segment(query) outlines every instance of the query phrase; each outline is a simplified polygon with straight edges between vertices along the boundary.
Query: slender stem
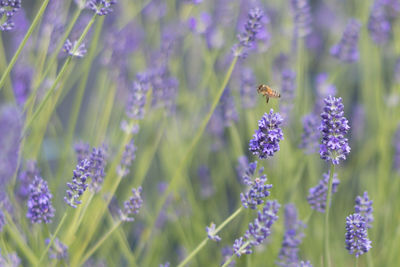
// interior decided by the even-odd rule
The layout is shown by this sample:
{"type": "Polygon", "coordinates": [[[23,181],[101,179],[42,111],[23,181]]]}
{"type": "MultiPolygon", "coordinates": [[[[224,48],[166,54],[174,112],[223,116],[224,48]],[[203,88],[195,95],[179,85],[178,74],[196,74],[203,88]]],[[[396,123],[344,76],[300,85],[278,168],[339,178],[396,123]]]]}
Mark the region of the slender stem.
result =
{"type": "MultiPolygon", "coordinates": [[[[232,261],[236,254],[234,253],[231,257],[226,260],[222,266],[223,267],[228,266],[232,261]]],[[[249,245],[251,243],[248,241],[245,243],[240,247],[238,252],[241,254],[241,251],[249,245]]]]}
{"type": "Polygon", "coordinates": [[[26,43],[36,27],[46,8],[49,1],[50,0],[44,0],[39,10],[32,23],[22,41],[13,57],[7,67],[2,76],[0,80],[0,92],[6,80],[6,79],[11,71],[24,47],[26,43]]]}
{"type": "Polygon", "coordinates": [[[63,216],[58,225],[54,233],[51,237],[49,244],[47,245],[45,249],[42,253],[37,264],[37,266],[41,266],[40,264],[41,262],[44,258],[48,251],[50,247],[53,243],[57,235],[65,221],[68,215],[68,211],[66,211],[63,216]]]}
{"type": "MultiPolygon", "coordinates": [[[[181,262],[178,266],[178,267],[182,267],[184,266],[206,245],[209,239],[208,237],[207,237],[181,262]]],[[[243,209],[243,207],[241,207],[238,209],[230,216],[218,227],[216,229],[214,232],[215,235],[220,231],[230,222],[236,217],[240,214],[243,209]]]]}
{"type": "Polygon", "coordinates": [[[355,262],[354,266],[357,267],[358,267],[358,257],[355,258],[355,262]]]}
{"type": "Polygon", "coordinates": [[[120,219],[118,222],[114,224],[112,228],[93,246],[83,257],[80,262],[79,265],[80,266],[99,248],[111,235],[121,224],[122,222],[120,219]]]}
{"type": "Polygon", "coordinates": [[[329,181],[328,186],[328,191],[326,201],[325,223],[324,244],[325,251],[324,264],[325,267],[329,267],[331,266],[330,255],[330,250],[329,243],[330,245],[329,234],[329,215],[331,203],[332,187],[334,170],[335,166],[334,164],[331,164],[330,171],[329,181]]]}

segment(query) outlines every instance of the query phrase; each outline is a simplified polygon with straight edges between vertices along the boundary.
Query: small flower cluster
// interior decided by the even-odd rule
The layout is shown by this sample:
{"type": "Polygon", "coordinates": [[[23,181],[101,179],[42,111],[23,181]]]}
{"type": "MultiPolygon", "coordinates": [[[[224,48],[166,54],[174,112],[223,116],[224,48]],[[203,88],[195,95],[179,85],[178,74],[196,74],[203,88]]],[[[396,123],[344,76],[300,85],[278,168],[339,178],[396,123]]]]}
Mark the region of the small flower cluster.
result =
{"type": "Polygon", "coordinates": [[[265,241],[267,237],[271,234],[271,227],[278,218],[277,214],[280,206],[278,202],[274,200],[275,201],[267,201],[263,207],[262,211],[258,211],[258,217],[251,223],[249,223],[249,228],[246,232],[244,236],[236,239],[233,246],[233,250],[235,254],[239,257],[244,254],[252,254],[252,248],[259,245],[265,241]]]}
{"type": "Polygon", "coordinates": [[[12,20],[12,18],[17,11],[21,8],[21,0],[4,0],[0,1],[0,31],[9,31],[13,29],[14,27],[14,23],[12,20]]]}
{"type": "Polygon", "coordinates": [[[373,216],[373,206],[372,208],[373,201],[369,199],[368,193],[366,190],[362,196],[357,196],[355,202],[355,213],[358,213],[362,215],[365,219],[366,226],[367,228],[371,228],[372,227],[372,223],[374,219],[373,216]]]}
{"type": "Polygon", "coordinates": [[[80,163],[82,160],[87,159],[89,158],[90,154],[90,145],[87,143],[81,141],[77,143],[74,146],[75,153],[77,158],[77,163],[80,163]]]}
{"type": "Polygon", "coordinates": [[[90,0],[87,4],[90,9],[94,11],[97,15],[102,16],[106,15],[112,12],[113,11],[112,6],[113,5],[117,3],[117,1],[115,0],[90,0]]]}
{"type": "Polygon", "coordinates": [[[5,256],[2,256],[0,253],[0,266],[15,267],[16,267],[20,266],[21,262],[21,261],[16,252],[11,252],[13,253],[10,253],[5,256]]]}
{"type": "Polygon", "coordinates": [[[245,193],[241,193],[240,196],[243,207],[247,209],[247,208],[256,209],[258,205],[262,204],[264,203],[264,199],[270,195],[269,189],[273,188],[271,184],[266,184],[267,178],[265,174],[261,175],[264,170],[262,166],[258,172],[259,177],[255,177],[256,175],[257,162],[251,162],[249,166],[242,178],[244,184],[248,186],[248,191],[245,193]]]}
{"type": "Polygon", "coordinates": [[[134,144],[134,140],[132,139],[125,147],[120,164],[117,168],[118,175],[122,177],[124,177],[128,175],[129,173],[129,169],[136,156],[136,147],[134,144]]]}
{"type": "Polygon", "coordinates": [[[144,115],[144,107],[146,103],[146,95],[148,90],[148,86],[138,81],[134,81],[128,97],[128,101],[126,107],[126,113],[129,118],[135,120],[139,120],[143,119],[144,115]]]}
{"type": "Polygon", "coordinates": [[[90,176],[90,161],[86,159],[84,159],[77,165],[76,170],[73,171],[73,176],[72,181],[71,183],[67,183],[68,188],[70,188],[66,190],[67,196],[64,197],[64,201],[69,205],[74,208],[77,208],[77,205],[81,204],[81,201],[79,199],[83,193],[84,193],[88,186],[87,181],[90,176]]]}
{"type": "Polygon", "coordinates": [[[378,44],[382,44],[387,42],[389,40],[391,31],[391,25],[388,17],[386,13],[386,10],[384,5],[384,1],[380,0],[375,0],[373,5],[371,11],[368,21],[368,30],[374,42],[378,44]]]}
{"type": "MultiPolygon", "coordinates": [[[[49,249],[49,259],[53,259],[64,260],[68,259],[68,247],[64,244],[57,238],[55,238],[53,243],[52,244],[49,249]]],[[[50,239],[46,239],[45,242],[47,246],[50,243],[50,239]]]]}
{"type": "Polygon", "coordinates": [[[98,148],[93,148],[91,153],[89,157],[90,165],[89,169],[91,180],[90,186],[93,191],[97,192],[101,189],[105,175],[105,168],[107,163],[106,160],[106,152],[105,147],[100,147],[98,148]]]}
{"type": "Polygon", "coordinates": [[[331,48],[330,53],[332,56],[338,59],[343,62],[348,63],[356,62],[359,59],[358,42],[361,25],[357,20],[353,19],[348,22],[348,23],[341,39],[338,43],[331,48]]]}
{"type": "Polygon", "coordinates": [[[87,51],[84,44],[83,43],[78,46],[78,41],[74,41],[73,43],[68,39],[67,39],[63,47],[64,50],[68,55],[82,58],[87,52],[87,51]]]}
{"type": "Polygon", "coordinates": [[[296,77],[296,73],[289,69],[284,69],[281,74],[281,103],[280,112],[284,121],[284,124],[288,124],[290,120],[290,115],[293,108],[293,104],[295,96],[295,89],[296,85],[295,83],[296,77]]]}
{"type": "Polygon", "coordinates": [[[368,238],[367,231],[367,224],[364,216],[358,213],[350,214],[346,219],[346,231],[345,238],[346,248],[350,254],[355,254],[356,258],[363,254],[367,252],[371,247],[371,242],[368,238]]]}
{"type": "Polygon", "coordinates": [[[248,15],[248,19],[244,27],[245,31],[237,36],[238,40],[239,40],[239,44],[236,44],[233,48],[233,52],[234,56],[237,56],[246,57],[247,53],[244,50],[252,47],[253,46],[256,39],[256,35],[260,30],[262,26],[261,25],[261,20],[264,14],[263,13],[261,9],[257,8],[254,8],[250,10],[248,15]]]}
{"type": "Polygon", "coordinates": [[[221,97],[219,107],[222,116],[222,120],[225,127],[230,127],[233,123],[238,121],[239,117],[238,113],[236,109],[234,99],[231,93],[231,92],[230,88],[226,87],[221,97]]]}
{"type": "Polygon", "coordinates": [[[134,222],[134,218],[130,216],[133,215],[138,214],[141,207],[143,203],[143,201],[141,197],[142,187],[137,188],[139,189],[132,188],[132,195],[129,199],[129,200],[124,202],[124,209],[119,211],[120,217],[122,221],[134,222]]]}
{"type": "Polygon", "coordinates": [[[30,160],[26,162],[26,165],[24,170],[20,173],[18,177],[19,181],[18,196],[22,199],[26,199],[28,196],[30,191],[29,186],[32,182],[36,176],[40,176],[40,172],[35,161],[30,160]]]}
{"type": "Polygon", "coordinates": [[[322,143],[320,147],[320,154],[321,158],[336,165],[339,164],[340,160],[346,160],[346,155],[350,153],[350,147],[348,143],[348,140],[345,136],[350,128],[348,121],[344,116],[344,107],[342,103],[342,99],[330,96],[325,99],[325,106],[323,111],[321,114],[322,121],[320,129],[322,133],[322,143]]]}
{"type": "MultiPolygon", "coordinates": [[[[322,178],[317,186],[314,187],[309,189],[309,194],[307,198],[308,203],[310,204],[311,208],[319,212],[324,213],[326,209],[326,201],[328,188],[329,178],[329,173],[324,173],[322,178]]],[[[337,192],[337,188],[340,182],[337,178],[337,174],[335,172],[333,175],[332,190],[332,194],[336,193],[337,192]]]]}
{"type": "Polygon", "coordinates": [[[310,6],[307,0],[291,0],[291,4],[292,10],[294,14],[295,34],[296,37],[304,37],[311,33],[312,30],[311,25],[312,19],[310,6]]]}
{"type": "Polygon", "coordinates": [[[2,232],[3,228],[6,223],[4,214],[2,209],[0,209],[0,233],[2,232]]]}
{"type": "Polygon", "coordinates": [[[209,227],[207,225],[206,229],[207,235],[209,239],[217,242],[221,241],[221,238],[215,233],[216,229],[216,227],[215,223],[211,223],[209,227]]]}
{"type": "Polygon", "coordinates": [[[271,157],[280,149],[279,144],[280,141],[283,140],[283,133],[280,127],[283,121],[282,116],[278,113],[274,113],[273,109],[271,109],[269,114],[266,112],[258,123],[259,129],[256,130],[252,140],[250,140],[249,148],[251,152],[256,155],[261,159],[271,157]]]}
{"type": "Polygon", "coordinates": [[[32,223],[41,223],[42,221],[47,224],[51,222],[51,218],[55,216],[54,215],[55,210],[52,205],[51,198],[52,200],[52,195],[49,191],[48,187],[47,182],[37,175],[29,186],[29,198],[27,203],[28,209],[26,217],[30,219],[32,223]]]}
{"type": "Polygon", "coordinates": [[[240,93],[240,97],[243,108],[247,109],[252,108],[255,106],[257,100],[255,88],[255,77],[253,72],[251,68],[244,68],[241,72],[241,80],[240,93]]]}

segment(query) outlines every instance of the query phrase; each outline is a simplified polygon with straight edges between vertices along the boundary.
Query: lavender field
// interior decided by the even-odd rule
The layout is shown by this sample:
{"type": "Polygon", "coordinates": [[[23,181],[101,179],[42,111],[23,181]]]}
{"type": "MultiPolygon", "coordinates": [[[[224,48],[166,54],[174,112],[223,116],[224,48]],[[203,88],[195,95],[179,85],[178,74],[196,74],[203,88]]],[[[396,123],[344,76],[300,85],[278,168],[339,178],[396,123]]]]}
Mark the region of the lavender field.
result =
{"type": "Polygon", "coordinates": [[[289,267],[400,266],[400,0],[278,0],[264,1],[258,0],[0,0],[0,266],[160,266],[284,266],[289,267]]]}

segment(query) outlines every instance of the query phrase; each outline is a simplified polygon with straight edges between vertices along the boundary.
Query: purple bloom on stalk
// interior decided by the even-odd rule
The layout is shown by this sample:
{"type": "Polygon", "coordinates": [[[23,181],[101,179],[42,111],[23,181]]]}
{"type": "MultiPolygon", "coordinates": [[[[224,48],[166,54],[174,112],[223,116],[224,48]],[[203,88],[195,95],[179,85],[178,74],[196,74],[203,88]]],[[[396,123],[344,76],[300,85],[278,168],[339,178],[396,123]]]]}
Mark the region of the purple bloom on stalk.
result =
{"type": "Polygon", "coordinates": [[[0,2],[0,31],[9,31],[13,29],[14,27],[14,23],[12,20],[13,15],[21,8],[21,0],[3,0],[1,1],[0,2]]]}
{"type": "Polygon", "coordinates": [[[117,168],[117,173],[122,177],[124,177],[129,174],[129,169],[132,163],[136,156],[136,149],[137,149],[134,143],[133,138],[125,147],[124,154],[123,152],[122,158],[120,164],[117,168]]]}
{"type": "Polygon", "coordinates": [[[112,12],[113,11],[112,6],[113,5],[117,3],[117,1],[115,0],[89,0],[89,3],[88,1],[87,6],[97,14],[97,15],[102,16],[106,15],[112,12]]]}
{"type": "MultiPolygon", "coordinates": [[[[233,254],[233,251],[231,247],[230,246],[226,246],[221,249],[222,259],[223,257],[223,259],[220,265],[222,266],[233,254]]],[[[231,267],[235,266],[236,263],[233,259],[229,264],[228,266],[231,267]]]]}
{"type": "Polygon", "coordinates": [[[209,239],[217,242],[221,241],[221,239],[215,232],[216,228],[214,227],[216,227],[215,223],[211,223],[209,227],[207,225],[206,229],[207,235],[209,239]]]}
{"type": "Polygon", "coordinates": [[[252,253],[252,247],[257,246],[264,242],[271,233],[271,227],[278,218],[277,214],[280,206],[278,202],[274,200],[275,201],[267,201],[263,207],[262,211],[258,211],[258,215],[254,222],[249,223],[249,228],[246,232],[244,236],[236,239],[233,247],[234,253],[239,257],[243,254],[248,254],[252,253]]]}
{"type": "Polygon", "coordinates": [[[26,199],[28,196],[30,189],[29,191],[29,186],[36,176],[40,176],[40,172],[37,166],[37,165],[36,161],[30,160],[26,162],[26,164],[25,169],[21,172],[20,173],[18,177],[19,182],[18,195],[21,199],[26,199]]]}
{"type": "Polygon", "coordinates": [[[203,34],[207,33],[207,32],[212,25],[212,18],[210,14],[205,12],[203,12],[198,19],[194,17],[189,18],[188,22],[188,26],[191,31],[197,34],[203,34]]]}
{"type": "Polygon", "coordinates": [[[121,220],[124,221],[133,222],[134,218],[130,216],[140,213],[139,212],[139,211],[143,203],[143,201],[141,197],[142,187],[137,188],[139,189],[132,188],[132,195],[129,199],[129,200],[124,202],[124,209],[119,211],[121,220]]]}
{"type": "MultiPolygon", "coordinates": [[[[326,209],[326,201],[328,188],[329,178],[329,173],[324,173],[322,179],[320,180],[318,185],[314,187],[309,189],[309,194],[307,198],[307,200],[310,204],[311,208],[319,212],[324,213],[326,209]]],[[[332,191],[332,195],[337,192],[337,188],[340,182],[337,178],[337,174],[335,173],[333,174],[332,191]]]]}
{"type": "Polygon", "coordinates": [[[261,20],[263,16],[263,13],[261,9],[257,8],[254,8],[250,10],[248,15],[248,19],[245,25],[244,24],[245,31],[240,34],[237,35],[239,42],[238,44],[234,45],[233,49],[233,53],[235,57],[236,56],[246,57],[246,52],[245,50],[252,47],[253,46],[256,39],[256,36],[262,26],[261,24],[261,20]]]}
{"type": "Polygon", "coordinates": [[[258,205],[262,204],[264,203],[264,199],[270,195],[270,193],[268,190],[272,188],[272,184],[266,184],[267,178],[265,174],[261,175],[264,170],[262,166],[256,174],[257,162],[253,162],[249,164],[249,166],[243,176],[243,183],[249,187],[246,193],[241,193],[240,196],[243,207],[246,208],[256,209],[258,205]]]}
{"type": "Polygon", "coordinates": [[[347,155],[350,153],[350,147],[348,144],[348,140],[345,136],[350,128],[348,121],[344,116],[344,107],[342,103],[342,98],[337,98],[330,96],[325,99],[325,106],[321,115],[322,121],[320,129],[322,137],[320,148],[320,154],[321,158],[336,165],[339,164],[340,160],[345,160],[347,155]]]}
{"type": "Polygon", "coordinates": [[[198,174],[200,186],[200,196],[204,199],[206,199],[212,196],[215,192],[212,181],[210,176],[210,172],[208,168],[205,166],[203,165],[198,168],[198,174]]]}
{"type": "Polygon", "coordinates": [[[83,58],[87,51],[84,44],[83,43],[78,46],[78,42],[76,41],[73,42],[73,43],[68,39],[67,39],[65,44],[64,45],[64,53],[65,51],[68,55],[83,58]]]}
{"type": "Polygon", "coordinates": [[[90,145],[86,143],[81,141],[81,142],[76,143],[74,146],[75,153],[77,158],[77,161],[78,163],[85,159],[88,159],[90,154],[90,145]]]}
{"type": "Polygon", "coordinates": [[[126,107],[126,113],[127,115],[130,119],[139,120],[143,119],[144,115],[144,107],[146,103],[146,96],[148,89],[148,87],[144,84],[137,81],[134,81],[129,93],[128,100],[126,107]]]}
{"type": "MultiPolygon", "coordinates": [[[[238,162],[236,166],[236,170],[238,178],[240,178],[240,182],[243,183],[242,177],[247,173],[249,167],[250,167],[248,158],[246,157],[248,156],[241,156],[238,158],[238,162]]],[[[252,166],[255,166],[253,171],[250,172],[253,173],[254,173],[255,169],[257,165],[254,165],[254,163],[252,163],[252,166]]]]}
{"type": "Polygon", "coordinates": [[[310,4],[309,6],[308,0],[291,0],[291,6],[294,16],[295,32],[295,36],[298,37],[304,37],[311,33],[312,30],[311,25],[312,20],[311,11],[310,4]]]}
{"type": "Polygon", "coordinates": [[[359,59],[358,42],[361,25],[357,20],[351,19],[346,26],[342,37],[340,41],[335,45],[331,48],[330,53],[332,56],[338,59],[343,62],[348,63],[356,62],[359,59]]]}
{"type": "Polygon", "coordinates": [[[47,182],[37,175],[29,186],[29,198],[27,203],[28,209],[26,216],[30,219],[32,223],[41,223],[42,221],[47,224],[51,222],[51,218],[55,216],[54,215],[55,210],[52,205],[51,198],[52,200],[52,195],[48,188],[47,182]]]}
{"type": "Polygon", "coordinates": [[[230,127],[233,123],[238,121],[238,113],[236,109],[234,99],[232,95],[231,96],[231,91],[227,86],[224,91],[221,97],[219,106],[221,110],[222,114],[222,118],[225,127],[230,127]]]}
{"type": "Polygon", "coordinates": [[[368,238],[367,231],[367,226],[364,217],[360,214],[357,213],[349,215],[346,219],[346,232],[345,236],[346,240],[346,248],[350,254],[355,254],[356,257],[365,253],[368,252],[371,247],[371,242],[368,238]]]}
{"type": "Polygon", "coordinates": [[[357,196],[355,202],[355,213],[362,215],[365,219],[366,226],[367,228],[371,228],[372,226],[371,222],[372,223],[374,219],[373,216],[373,206],[372,208],[373,201],[369,199],[368,193],[366,190],[362,196],[357,196]]]}
{"type": "Polygon", "coordinates": [[[16,267],[20,266],[21,262],[21,261],[16,252],[11,252],[13,253],[10,253],[5,256],[1,256],[1,253],[0,256],[0,266],[15,267],[16,267]]]}
{"type": "MultiPolygon", "coordinates": [[[[51,259],[66,260],[68,257],[68,247],[64,244],[57,238],[56,237],[54,241],[52,244],[49,249],[49,259],[51,259]]],[[[48,245],[50,241],[50,239],[46,239],[45,242],[46,245],[48,245]]]]}
{"type": "Polygon", "coordinates": [[[386,14],[384,3],[382,0],[375,0],[369,17],[368,24],[368,30],[371,36],[375,43],[380,44],[386,43],[390,37],[391,29],[391,25],[389,20],[386,14]]]}
{"type": "Polygon", "coordinates": [[[73,174],[72,183],[67,183],[68,188],[66,192],[67,196],[64,197],[64,201],[69,205],[74,208],[77,208],[77,205],[81,204],[81,201],[79,199],[88,187],[87,180],[90,176],[90,161],[86,159],[84,159],[77,165],[76,170],[73,171],[73,174]]]}
{"type": "Polygon", "coordinates": [[[28,62],[21,60],[22,61],[17,61],[18,63],[14,68],[12,72],[12,77],[14,93],[16,100],[17,104],[22,106],[23,105],[24,105],[30,93],[31,89],[31,82],[33,74],[33,70],[31,66],[28,66],[28,62]]]}
{"type": "Polygon", "coordinates": [[[393,166],[396,171],[400,174],[400,125],[399,125],[396,132],[394,136],[393,144],[395,149],[394,154],[394,159],[393,166]]]}
{"type": "Polygon", "coordinates": [[[316,114],[320,114],[323,110],[324,104],[324,99],[329,96],[335,96],[337,91],[336,87],[333,84],[329,83],[328,74],[326,73],[320,73],[315,77],[315,82],[317,97],[314,109],[314,113],[316,114]]]}
{"type": "Polygon", "coordinates": [[[241,72],[241,82],[240,91],[241,101],[243,108],[247,109],[252,108],[255,106],[257,99],[256,91],[254,90],[255,86],[255,77],[253,72],[251,68],[244,68],[241,72]]]}
{"type": "Polygon", "coordinates": [[[309,262],[311,261],[300,261],[299,266],[300,267],[313,267],[311,263],[309,262]]]}
{"type": "Polygon", "coordinates": [[[302,141],[299,147],[303,149],[304,149],[306,154],[311,154],[317,151],[317,150],[319,146],[320,132],[318,130],[320,123],[318,116],[313,113],[312,113],[305,115],[303,118],[303,126],[302,141]]]}
{"type": "Polygon", "coordinates": [[[285,233],[283,238],[282,247],[279,254],[279,260],[276,265],[283,266],[299,266],[299,257],[298,253],[300,248],[298,248],[301,243],[304,236],[303,230],[306,226],[302,221],[298,220],[297,210],[294,204],[287,204],[285,207],[285,233]]]}
{"type": "Polygon", "coordinates": [[[2,232],[3,228],[6,223],[4,214],[2,209],[0,209],[0,233],[2,232]]]}
{"type": "Polygon", "coordinates": [[[269,114],[266,112],[258,123],[259,129],[256,130],[252,140],[250,140],[249,146],[249,150],[259,157],[260,159],[264,159],[272,156],[280,149],[279,144],[280,141],[283,140],[283,133],[280,127],[283,121],[282,116],[278,113],[274,113],[272,108],[269,114]]]}
{"type": "Polygon", "coordinates": [[[104,170],[106,166],[107,162],[106,161],[106,151],[105,147],[100,147],[98,148],[93,148],[92,152],[89,157],[90,165],[89,169],[91,180],[90,186],[91,188],[94,192],[98,192],[101,188],[105,174],[104,170]]]}
{"type": "Polygon", "coordinates": [[[292,110],[295,96],[295,87],[296,73],[289,69],[286,69],[282,71],[281,78],[281,104],[280,111],[283,118],[285,124],[288,124],[290,119],[290,114],[292,110]]]}

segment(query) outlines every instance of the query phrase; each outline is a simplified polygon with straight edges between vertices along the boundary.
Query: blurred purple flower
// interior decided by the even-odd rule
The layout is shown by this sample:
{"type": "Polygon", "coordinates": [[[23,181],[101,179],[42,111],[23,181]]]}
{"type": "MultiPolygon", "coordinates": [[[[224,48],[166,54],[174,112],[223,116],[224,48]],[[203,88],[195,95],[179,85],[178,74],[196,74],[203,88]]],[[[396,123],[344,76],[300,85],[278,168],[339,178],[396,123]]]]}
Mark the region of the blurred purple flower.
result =
{"type": "Polygon", "coordinates": [[[196,34],[206,34],[211,26],[212,26],[212,18],[210,14],[206,12],[204,12],[200,14],[199,18],[191,17],[188,20],[188,26],[191,31],[196,34]]]}
{"type": "MultiPolygon", "coordinates": [[[[230,246],[226,246],[221,249],[222,259],[223,257],[223,259],[220,265],[221,266],[233,255],[233,251],[231,247],[230,246]]],[[[228,266],[231,267],[235,266],[236,263],[233,259],[229,264],[228,266]]]]}
{"type": "Polygon", "coordinates": [[[33,75],[33,69],[26,63],[28,62],[18,62],[14,68],[12,72],[12,77],[14,93],[16,100],[17,104],[21,106],[25,104],[25,102],[29,96],[31,89],[31,83],[33,75]]]}
{"type": "Polygon", "coordinates": [[[81,141],[77,143],[74,146],[75,153],[77,158],[77,163],[80,163],[82,160],[87,159],[89,158],[90,152],[90,145],[84,142],[81,141]]]}
{"type": "Polygon", "coordinates": [[[72,42],[68,39],[67,39],[65,44],[64,45],[64,53],[65,51],[68,55],[83,58],[87,51],[84,44],[83,43],[79,45],[79,47],[76,46],[78,45],[77,41],[74,41],[74,43],[70,43],[72,42]]]}
{"type": "Polygon", "coordinates": [[[308,0],[291,0],[291,6],[294,17],[294,21],[295,29],[294,27],[295,37],[304,37],[308,35],[312,32],[311,21],[312,23],[311,9],[308,0]]]}
{"type": "Polygon", "coordinates": [[[0,31],[9,31],[13,29],[14,27],[14,23],[12,20],[13,15],[21,8],[21,0],[3,0],[1,1],[0,2],[0,31]]]}
{"type": "Polygon", "coordinates": [[[319,150],[318,149],[319,145],[320,133],[318,129],[320,125],[320,121],[318,116],[313,113],[310,113],[304,116],[303,117],[303,127],[302,140],[300,145],[298,146],[303,149],[304,149],[306,154],[310,154],[314,153],[319,150]]]}
{"type": "Polygon", "coordinates": [[[353,107],[351,121],[356,122],[358,122],[353,125],[352,129],[351,134],[352,139],[358,141],[362,140],[365,135],[366,126],[365,128],[366,120],[366,115],[364,107],[362,104],[357,104],[353,107]]]}
{"type": "Polygon", "coordinates": [[[27,203],[28,209],[26,216],[28,218],[31,220],[31,223],[41,223],[42,221],[47,224],[51,222],[51,218],[55,216],[54,215],[55,210],[51,203],[52,195],[48,188],[47,182],[37,175],[29,186],[29,192],[30,190],[28,201],[27,203]]]}
{"type": "Polygon", "coordinates": [[[88,186],[87,181],[90,176],[90,170],[89,172],[90,165],[90,161],[86,159],[84,159],[77,165],[76,170],[73,171],[73,175],[72,182],[70,183],[66,183],[68,188],[66,192],[67,196],[64,197],[64,201],[69,205],[74,208],[77,208],[77,205],[81,204],[81,201],[79,199],[83,193],[84,193],[88,186]]]}
{"type": "Polygon", "coordinates": [[[106,149],[104,146],[97,148],[93,148],[91,153],[89,157],[90,165],[89,169],[91,180],[90,184],[90,188],[95,192],[99,192],[102,186],[104,177],[105,177],[105,168],[107,163],[106,158],[106,149]]]}
{"type": "Polygon", "coordinates": [[[309,262],[311,261],[300,261],[299,266],[300,267],[313,267],[311,263],[309,262]]]}
{"type": "Polygon", "coordinates": [[[299,266],[299,246],[301,243],[304,236],[303,230],[306,226],[302,221],[298,220],[297,210],[294,204],[287,204],[285,207],[285,233],[283,238],[282,247],[279,253],[279,260],[276,264],[280,266],[290,267],[291,266],[299,266]]]}
{"type": "Polygon", "coordinates": [[[20,198],[24,200],[28,197],[30,191],[29,186],[33,181],[36,176],[40,176],[40,172],[37,166],[37,165],[36,161],[32,160],[30,160],[26,162],[24,170],[20,172],[20,173],[18,177],[19,183],[18,191],[17,193],[20,198]]]}
{"type": "MultiPolygon", "coordinates": [[[[66,260],[68,259],[68,247],[64,244],[57,238],[55,238],[53,243],[52,244],[49,249],[49,259],[66,260]]],[[[47,245],[50,243],[50,239],[46,239],[45,242],[46,246],[47,245]]]]}
{"type": "MultiPolygon", "coordinates": [[[[319,212],[324,213],[326,209],[326,201],[328,188],[329,178],[329,173],[324,173],[322,179],[320,180],[318,185],[314,187],[309,189],[309,194],[307,198],[308,203],[310,204],[311,208],[319,212]]],[[[335,173],[333,174],[332,191],[332,195],[337,192],[337,188],[340,182],[337,178],[337,174],[335,173]]]]}
{"type": "Polygon", "coordinates": [[[344,107],[342,103],[342,99],[330,96],[324,99],[325,105],[324,110],[321,114],[322,121],[320,129],[322,137],[320,149],[320,154],[321,158],[336,165],[339,164],[340,160],[345,160],[347,155],[350,153],[350,147],[348,144],[348,140],[345,136],[350,128],[348,121],[344,116],[344,107]]]}
{"type": "Polygon", "coordinates": [[[126,113],[129,118],[135,120],[139,120],[143,119],[144,115],[144,107],[146,103],[146,96],[148,89],[148,87],[144,84],[137,81],[134,81],[132,86],[130,89],[126,106],[126,113]]]}
{"type": "Polygon", "coordinates": [[[112,12],[113,11],[112,6],[113,5],[117,3],[117,1],[115,0],[90,0],[87,2],[87,6],[97,14],[97,15],[102,16],[106,15],[112,12]]]}
{"type": "Polygon", "coordinates": [[[120,211],[120,217],[122,221],[134,222],[134,218],[130,216],[138,214],[141,207],[143,203],[143,201],[141,197],[142,187],[137,188],[139,189],[132,188],[132,195],[129,199],[129,200],[124,202],[124,209],[120,211]]]}
{"type": "Polygon", "coordinates": [[[254,107],[256,103],[257,99],[257,96],[255,88],[255,77],[253,72],[251,68],[244,68],[241,72],[241,81],[240,92],[242,107],[245,109],[249,109],[254,107]]]}
{"type": "Polygon", "coordinates": [[[170,263],[168,262],[163,263],[165,264],[160,264],[159,267],[170,267],[170,263]]]}
{"type": "Polygon", "coordinates": [[[375,0],[373,5],[371,11],[368,21],[368,29],[371,36],[375,43],[380,44],[386,43],[390,37],[391,29],[391,25],[389,20],[386,14],[386,11],[382,0],[375,0]]]}
{"type": "MultiPolygon", "coordinates": [[[[248,156],[240,156],[238,159],[238,161],[236,167],[237,177],[238,177],[240,182],[243,183],[242,177],[245,175],[248,170],[250,165],[249,166],[249,161],[247,157],[248,156]]],[[[254,164],[253,162],[252,165],[254,164]]],[[[256,170],[252,171],[253,172],[256,170]]]]}
{"type": "Polygon", "coordinates": [[[208,168],[205,166],[203,165],[199,167],[197,172],[198,174],[200,186],[200,196],[204,199],[210,198],[215,192],[212,181],[210,176],[210,172],[208,168]]]}
{"type": "Polygon", "coordinates": [[[258,155],[259,159],[264,159],[272,156],[280,149],[279,144],[280,141],[283,140],[283,133],[280,127],[283,121],[282,116],[278,113],[274,113],[273,109],[271,109],[269,114],[266,112],[258,123],[259,129],[256,130],[252,140],[250,140],[249,149],[253,154],[258,155]]]}
{"type": "Polygon", "coordinates": [[[219,242],[221,241],[221,238],[216,234],[215,233],[216,227],[215,223],[211,223],[209,227],[207,225],[206,229],[207,235],[209,239],[214,241],[219,242]]]}
{"type": "Polygon", "coordinates": [[[372,208],[373,201],[369,199],[368,193],[366,190],[362,196],[357,196],[355,202],[355,213],[359,213],[361,215],[365,218],[366,227],[371,229],[372,225],[373,220],[374,222],[373,213],[373,206],[372,208]]]}
{"type": "Polygon", "coordinates": [[[323,110],[324,104],[325,106],[324,99],[326,98],[331,95],[331,96],[335,96],[337,91],[336,87],[332,84],[329,82],[328,75],[327,73],[320,73],[316,76],[315,80],[316,92],[317,98],[316,96],[316,101],[314,109],[314,113],[316,114],[320,114],[323,110]]]}
{"type": "Polygon", "coordinates": [[[120,164],[117,168],[117,173],[122,177],[124,177],[128,175],[130,171],[129,170],[130,167],[136,156],[136,149],[137,149],[134,143],[134,142],[133,138],[125,147],[120,164]]]}
{"type": "Polygon", "coordinates": [[[0,211],[0,233],[2,232],[3,228],[6,223],[4,214],[1,206],[0,211]]]}
{"type": "Polygon", "coordinates": [[[330,53],[332,56],[338,59],[343,62],[348,63],[356,62],[359,59],[358,42],[361,25],[357,20],[351,19],[346,26],[342,37],[340,41],[331,48],[330,53]]]}
{"type": "Polygon", "coordinates": [[[296,80],[296,73],[289,69],[285,69],[282,71],[281,78],[281,100],[280,113],[283,119],[284,124],[289,124],[291,112],[293,108],[293,104],[295,96],[296,80]]]}
{"type": "Polygon", "coordinates": [[[345,236],[346,240],[346,248],[350,254],[355,254],[356,257],[365,253],[368,252],[371,247],[371,241],[368,239],[367,230],[365,219],[361,214],[356,213],[349,215],[346,219],[346,232],[345,236]]]}
{"type": "Polygon", "coordinates": [[[21,262],[21,261],[16,252],[11,252],[13,253],[9,253],[5,256],[2,256],[0,253],[0,266],[9,267],[16,267],[20,266],[21,262]]]}
{"type": "Polygon", "coordinates": [[[238,116],[239,116],[235,106],[235,102],[233,97],[231,94],[231,90],[227,87],[224,91],[221,97],[219,106],[221,110],[223,123],[225,127],[230,127],[233,123],[238,121],[238,116]]]}

